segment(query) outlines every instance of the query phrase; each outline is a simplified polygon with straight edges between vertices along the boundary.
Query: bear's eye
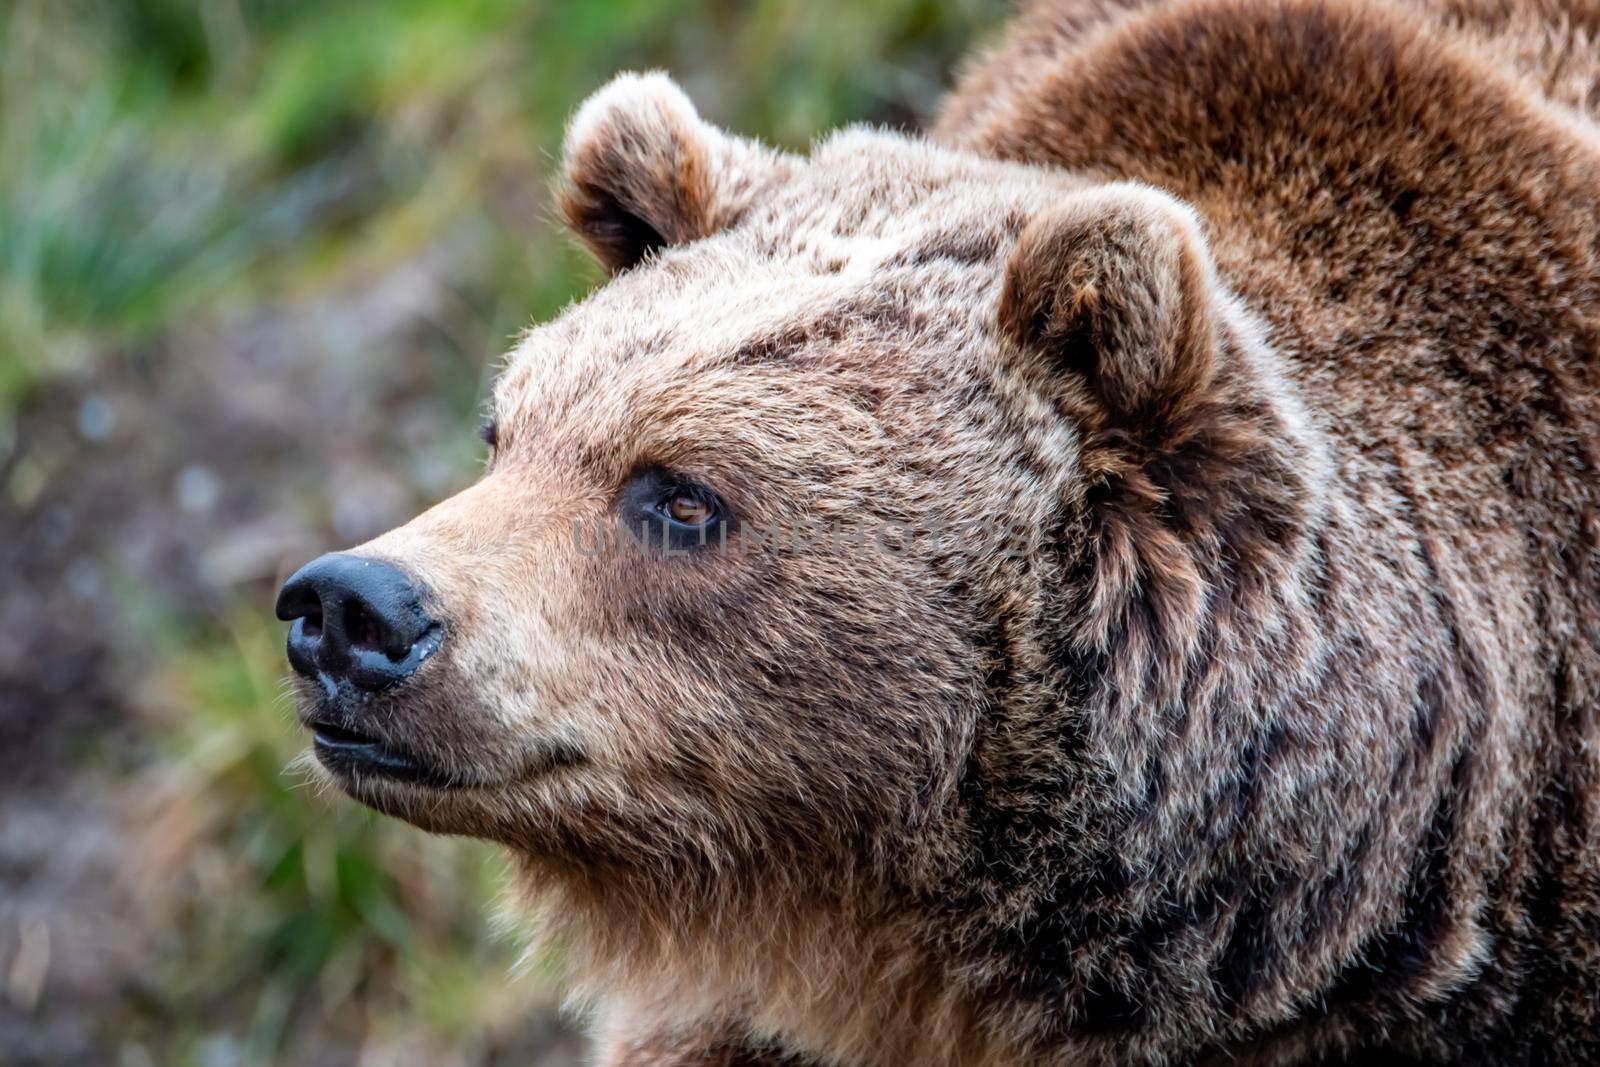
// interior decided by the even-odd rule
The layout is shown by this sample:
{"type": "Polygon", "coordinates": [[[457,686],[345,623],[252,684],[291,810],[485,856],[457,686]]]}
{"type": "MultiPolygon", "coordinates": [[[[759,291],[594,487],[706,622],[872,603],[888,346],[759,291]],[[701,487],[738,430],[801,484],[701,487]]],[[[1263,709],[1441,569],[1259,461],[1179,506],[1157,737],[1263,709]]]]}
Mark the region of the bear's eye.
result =
{"type": "Polygon", "coordinates": [[[714,509],[708,502],[697,495],[680,492],[671,496],[664,502],[663,507],[668,517],[679,523],[690,526],[698,526],[708,524],[714,517],[714,509]]]}
{"type": "Polygon", "coordinates": [[[479,429],[479,435],[492,453],[498,447],[498,427],[496,421],[492,418],[485,421],[479,429]]]}
{"type": "Polygon", "coordinates": [[[689,535],[702,534],[718,526],[723,516],[723,509],[717,497],[711,491],[675,480],[661,486],[653,510],[669,529],[675,527],[689,535]]]}
{"type": "Polygon", "coordinates": [[[678,554],[725,546],[727,536],[732,532],[734,520],[731,511],[716,492],[662,467],[648,467],[636,473],[623,488],[618,504],[619,514],[633,544],[647,545],[678,554]]]}

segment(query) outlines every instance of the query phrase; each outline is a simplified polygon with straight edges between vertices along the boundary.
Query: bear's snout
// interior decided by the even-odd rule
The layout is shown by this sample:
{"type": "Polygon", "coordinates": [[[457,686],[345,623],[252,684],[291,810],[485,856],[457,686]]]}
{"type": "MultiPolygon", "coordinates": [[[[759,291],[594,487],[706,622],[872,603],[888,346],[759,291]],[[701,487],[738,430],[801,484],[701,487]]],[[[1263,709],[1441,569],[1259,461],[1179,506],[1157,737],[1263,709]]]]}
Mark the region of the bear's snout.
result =
{"type": "Polygon", "coordinates": [[[345,682],[367,693],[388,689],[413,674],[438,647],[444,633],[440,624],[422,606],[418,590],[409,575],[387,562],[334,552],[317,558],[290,577],[281,590],[276,605],[277,617],[292,623],[287,642],[287,658],[295,671],[337,689],[345,682]]]}

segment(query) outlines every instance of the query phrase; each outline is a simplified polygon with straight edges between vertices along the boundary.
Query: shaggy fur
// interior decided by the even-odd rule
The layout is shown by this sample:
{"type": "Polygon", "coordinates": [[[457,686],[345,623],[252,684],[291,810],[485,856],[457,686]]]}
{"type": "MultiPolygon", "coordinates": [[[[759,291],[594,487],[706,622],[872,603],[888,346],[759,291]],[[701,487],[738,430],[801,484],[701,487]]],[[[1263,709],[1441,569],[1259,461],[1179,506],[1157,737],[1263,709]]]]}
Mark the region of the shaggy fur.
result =
{"type": "Polygon", "coordinates": [[[349,777],[338,783],[358,799],[432,830],[480,835],[508,845],[595,1021],[605,1067],[695,1067],[1376,1062],[1586,1064],[1600,1057],[1600,144],[1588,117],[1600,68],[1593,10],[1554,4],[1064,0],[1037,7],[967,73],[930,140],[852,129],[792,158],[715,131],[662,76],[622,77],[585,105],[569,131],[560,209],[616,277],[520,344],[495,389],[496,453],[479,484],[359,551],[394,561],[424,581],[447,635],[436,660],[368,711],[385,738],[455,776],[452,790],[349,777]],[[582,553],[572,525],[613,521],[658,470],[716,493],[737,540],[681,553],[582,553]],[[854,542],[760,535],[816,527],[857,531],[854,542]]]}

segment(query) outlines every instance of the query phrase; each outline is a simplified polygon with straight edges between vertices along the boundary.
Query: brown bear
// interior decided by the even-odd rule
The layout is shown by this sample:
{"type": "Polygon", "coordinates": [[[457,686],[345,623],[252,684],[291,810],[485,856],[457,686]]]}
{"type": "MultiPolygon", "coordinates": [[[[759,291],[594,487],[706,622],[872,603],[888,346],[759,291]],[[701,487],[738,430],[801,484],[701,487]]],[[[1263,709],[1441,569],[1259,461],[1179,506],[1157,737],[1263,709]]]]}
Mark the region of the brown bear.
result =
{"type": "Polygon", "coordinates": [[[1600,132],[1587,116],[1600,68],[1600,12],[1582,5],[1300,0],[1060,1],[1034,9],[967,74],[929,138],[853,128],[789,156],[709,127],[665,76],[622,76],[585,104],[569,127],[559,207],[614,278],[519,344],[495,387],[483,478],[397,531],[301,570],[281,592],[301,711],[323,773],[354,798],[426,829],[501,841],[567,959],[606,1067],[1372,1063],[1589,1064],[1600,1055],[1600,132]]]}

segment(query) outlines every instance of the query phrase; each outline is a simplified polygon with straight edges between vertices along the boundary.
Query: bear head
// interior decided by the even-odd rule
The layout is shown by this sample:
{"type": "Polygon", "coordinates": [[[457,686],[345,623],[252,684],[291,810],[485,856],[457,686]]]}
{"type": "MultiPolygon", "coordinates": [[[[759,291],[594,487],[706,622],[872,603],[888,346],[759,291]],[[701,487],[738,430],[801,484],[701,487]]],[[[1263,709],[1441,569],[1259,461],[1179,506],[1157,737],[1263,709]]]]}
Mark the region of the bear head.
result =
{"type": "MultiPolygon", "coordinates": [[[[864,907],[861,901],[932,899],[1035,855],[1045,834],[1064,860],[1094,866],[1123,798],[1141,791],[1139,748],[1152,727],[1137,715],[1100,716],[1109,689],[1125,707],[1170,704],[1198,640],[1206,576],[1227,525],[1229,567],[1273,566],[1305,493],[1306,455],[1262,365],[1258,333],[1218,284],[1200,223],[1184,205],[1151,188],[985,159],[891,132],[851,128],[798,157],[712,128],[665,76],[622,76],[591,98],[570,123],[558,199],[564,221],[613,275],[605,286],[520,340],[493,388],[488,467],[476,484],[345,557],[406,576],[424,637],[384,654],[408,661],[396,683],[352,688],[311,649],[299,657],[299,714],[317,730],[321,773],[358,800],[429,830],[487,838],[509,846],[532,884],[633,931],[703,929],[732,914],[864,907]]],[[[291,646],[332,631],[297,601],[291,646]]],[[[1003,922],[1007,886],[984,889],[1003,922]]]]}

